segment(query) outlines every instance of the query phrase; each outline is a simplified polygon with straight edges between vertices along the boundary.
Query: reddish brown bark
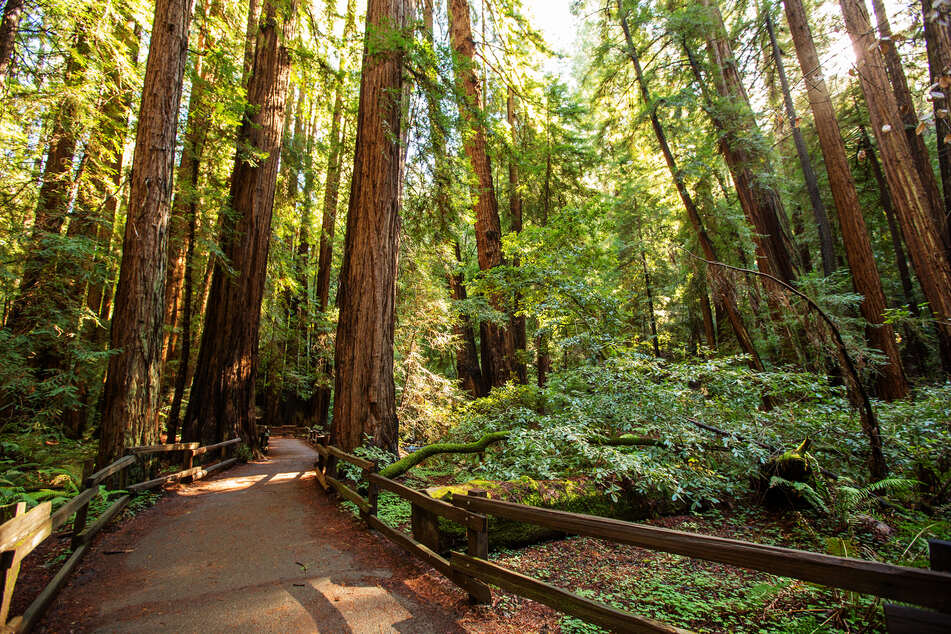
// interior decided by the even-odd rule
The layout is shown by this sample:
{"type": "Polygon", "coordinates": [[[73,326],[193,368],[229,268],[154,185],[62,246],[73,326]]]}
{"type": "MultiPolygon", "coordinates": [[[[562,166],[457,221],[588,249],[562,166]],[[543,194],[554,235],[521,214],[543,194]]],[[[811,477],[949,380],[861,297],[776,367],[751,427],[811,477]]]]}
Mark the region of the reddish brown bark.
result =
{"type": "Polygon", "coordinates": [[[866,335],[871,345],[885,355],[887,362],[882,368],[876,382],[878,395],[889,401],[905,396],[908,388],[893,330],[885,321],[886,300],[854,181],[849,167],[844,144],[835,114],[832,99],[825,82],[807,18],[801,0],[785,0],[786,14],[804,78],[833,198],[838,215],[844,245],[856,292],[863,296],[861,311],[867,323],[866,335]]]}
{"type": "Polygon", "coordinates": [[[891,30],[883,0],[872,0],[872,5],[880,36],[879,49],[884,60],[886,73],[891,84],[911,154],[930,204],[930,211],[937,229],[951,256],[951,242],[948,242],[947,210],[940,193],[923,135],[918,133],[918,118],[913,99],[899,54],[891,30]]]}
{"type": "Polygon", "coordinates": [[[156,414],[161,366],[162,323],[168,222],[170,209],[176,129],[187,53],[188,32],[192,11],[192,0],[157,0],[154,23],[139,114],[122,260],[116,294],[116,310],[112,320],[111,347],[119,352],[111,357],[105,385],[98,460],[102,466],[114,459],[128,446],[153,443],[158,437],[156,414]]]}
{"type": "Polygon", "coordinates": [[[412,18],[412,8],[407,0],[370,0],[368,6],[353,173],[344,250],[337,301],[339,312],[335,354],[334,406],[331,433],[332,444],[350,451],[364,442],[366,436],[371,436],[373,444],[395,451],[399,443],[393,374],[393,351],[395,311],[395,284],[399,243],[400,139],[402,126],[401,97],[403,86],[402,64],[405,53],[396,41],[405,36],[393,30],[403,30],[412,18]]]}
{"type": "Polygon", "coordinates": [[[922,0],[923,21],[929,67],[930,80],[937,89],[932,93],[937,152],[941,177],[944,208],[944,219],[937,224],[944,227],[944,238],[946,245],[951,245],[951,166],[951,145],[948,141],[951,136],[951,118],[949,92],[951,88],[951,26],[948,21],[948,14],[944,6],[941,13],[934,10],[932,0],[922,0]]]}
{"type": "Polygon", "coordinates": [[[889,86],[882,55],[877,46],[864,4],[859,0],[839,0],[857,60],[856,67],[868,107],[872,127],[878,142],[890,191],[917,276],[935,318],[938,332],[941,358],[946,369],[951,368],[951,271],[942,240],[933,221],[931,202],[911,154],[906,135],[901,133],[903,124],[894,95],[889,86]]]}
{"type": "MultiPolygon", "coordinates": [[[[336,81],[330,138],[330,145],[324,191],[321,228],[318,250],[318,265],[316,285],[319,312],[326,313],[329,307],[329,291],[333,261],[333,250],[344,148],[350,116],[344,117],[343,99],[344,95],[343,77],[338,77],[336,81]]],[[[331,398],[331,388],[327,386],[318,386],[315,393],[316,424],[322,428],[326,426],[331,398]]],[[[355,30],[355,8],[353,0],[348,0],[342,41],[347,42],[355,30]]],[[[332,365],[322,360],[318,369],[323,373],[332,374],[333,370],[332,365]]],[[[343,73],[345,67],[341,65],[337,72],[343,73]]]]}
{"type": "MultiPolygon", "coordinates": [[[[199,28],[196,48],[199,53],[193,56],[192,84],[186,123],[186,130],[176,177],[176,190],[171,211],[165,295],[164,330],[162,364],[177,357],[180,337],[179,331],[184,310],[182,297],[187,257],[192,221],[198,210],[198,199],[197,186],[203,151],[209,128],[207,107],[209,74],[208,65],[203,62],[207,52],[206,36],[207,28],[199,28]]],[[[205,2],[198,12],[203,13],[208,11],[209,3],[205,2]]]]}
{"type": "MultiPolygon", "coordinates": [[[[783,62],[781,50],[778,43],[770,10],[768,8],[764,13],[770,41],[771,54],[779,80],[783,101],[810,201],[819,236],[821,258],[824,276],[830,276],[836,269],[836,260],[834,242],[827,212],[820,194],[816,175],[811,162],[806,144],[800,128],[797,114],[793,101],[783,62]]],[[[808,258],[808,249],[802,248],[808,258]]]]}
{"type": "Polygon", "coordinates": [[[221,223],[220,246],[231,272],[220,260],[215,265],[196,368],[184,424],[185,437],[191,440],[215,441],[240,435],[249,446],[257,446],[256,424],[254,415],[259,326],[271,232],[271,223],[291,68],[290,47],[295,36],[297,3],[266,0],[262,9],[248,89],[248,107],[240,130],[229,195],[230,212],[221,223]]]}
{"type": "MultiPolygon", "coordinates": [[[[478,182],[475,229],[479,266],[482,271],[488,271],[504,264],[501,239],[501,228],[490,160],[487,152],[485,128],[480,121],[482,102],[481,88],[474,66],[475,49],[467,0],[449,0],[450,39],[455,55],[457,81],[465,98],[459,102],[460,116],[470,127],[464,137],[465,150],[478,182]]],[[[502,386],[516,374],[514,338],[510,327],[493,322],[484,322],[481,326],[482,369],[488,385],[495,387],[502,386]]],[[[491,293],[489,299],[493,307],[500,312],[507,313],[509,309],[500,293],[491,293]]]]}

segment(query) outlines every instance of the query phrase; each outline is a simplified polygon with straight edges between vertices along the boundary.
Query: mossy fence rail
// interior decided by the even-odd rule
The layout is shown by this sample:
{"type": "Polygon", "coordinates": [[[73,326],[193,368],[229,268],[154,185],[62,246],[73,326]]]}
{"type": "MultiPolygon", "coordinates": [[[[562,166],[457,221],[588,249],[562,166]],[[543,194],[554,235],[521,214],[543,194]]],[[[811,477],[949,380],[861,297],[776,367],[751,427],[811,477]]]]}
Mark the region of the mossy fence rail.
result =
{"type": "Polygon", "coordinates": [[[84,490],[52,513],[51,502],[43,502],[26,513],[24,502],[6,508],[6,515],[11,518],[0,526],[0,589],[2,596],[0,607],[0,629],[4,632],[28,632],[44,613],[88,549],[93,537],[123,510],[136,494],[172,482],[201,479],[211,473],[229,467],[237,461],[237,457],[225,458],[225,453],[239,443],[239,438],[204,446],[196,442],[134,447],[127,450],[127,454],[85,478],[84,490]],[[13,592],[22,560],[72,517],[71,554],[54,577],[36,597],[23,614],[8,620],[13,592]],[[87,524],[90,502],[100,493],[100,486],[107,482],[125,492],[92,522],[87,524]],[[182,470],[152,478],[156,454],[181,451],[183,458],[182,470]],[[208,465],[194,465],[196,456],[210,456],[213,451],[220,452],[220,462],[208,465]],[[140,466],[144,481],[128,485],[129,471],[136,465],[140,466]]]}
{"type": "Polygon", "coordinates": [[[325,435],[314,439],[318,458],[315,470],[321,486],[358,506],[363,521],[402,548],[427,563],[465,590],[473,602],[485,603],[491,600],[488,584],[533,600],[572,616],[618,632],[684,632],[676,627],[627,613],[513,571],[489,561],[488,516],[540,526],[573,535],[581,535],[768,573],[922,607],[887,603],[884,608],[888,632],[892,634],[951,633],[951,542],[931,540],[931,569],[913,568],[672,530],[596,516],[552,510],[486,498],[484,491],[452,496],[451,504],[379,475],[374,463],[329,445],[325,435]],[[377,501],[380,490],[388,491],[411,503],[411,534],[393,528],[377,518],[377,501]],[[467,553],[441,550],[440,517],[466,527],[467,553]],[[337,472],[340,460],[352,464],[363,477],[357,482],[345,479],[337,472]]]}

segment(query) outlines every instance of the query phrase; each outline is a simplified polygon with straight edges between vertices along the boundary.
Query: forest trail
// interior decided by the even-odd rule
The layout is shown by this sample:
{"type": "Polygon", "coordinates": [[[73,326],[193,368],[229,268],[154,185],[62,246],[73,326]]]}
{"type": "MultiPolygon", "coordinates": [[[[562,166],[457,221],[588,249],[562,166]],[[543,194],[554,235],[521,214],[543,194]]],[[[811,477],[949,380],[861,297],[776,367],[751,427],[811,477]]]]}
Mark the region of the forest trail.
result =
{"type": "Polygon", "coordinates": [[[214,479],[180,487],[115,531],[102,536],[37,630],[61,632],[460,632],[464,602],[421,580],[421,569],[363,529],[317,488],[313,472],[315,453],[297,438],[272,438],[269,460],[239,465],[214,479]]]}

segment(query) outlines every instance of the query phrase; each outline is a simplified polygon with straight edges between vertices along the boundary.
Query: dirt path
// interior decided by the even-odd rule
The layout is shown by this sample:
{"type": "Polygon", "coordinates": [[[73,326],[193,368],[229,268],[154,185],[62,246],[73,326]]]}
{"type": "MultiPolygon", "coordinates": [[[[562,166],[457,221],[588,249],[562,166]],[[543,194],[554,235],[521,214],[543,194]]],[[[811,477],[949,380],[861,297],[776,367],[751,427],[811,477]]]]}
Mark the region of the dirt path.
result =
{"type": "Polygon", "coordinates": [[[100,538],[39,629],[52,632],[418,632],[505,631],[507,626],[495,623],[490,613],[468,607],[461,592],[443,582],[365,529],[362,524],[338,510],[317,487],[312,470],[315,457],[310,447],[296,439],[274,438],[269,460],[237,466],[216,478],[179,488],[114,532],[100,538]]]}

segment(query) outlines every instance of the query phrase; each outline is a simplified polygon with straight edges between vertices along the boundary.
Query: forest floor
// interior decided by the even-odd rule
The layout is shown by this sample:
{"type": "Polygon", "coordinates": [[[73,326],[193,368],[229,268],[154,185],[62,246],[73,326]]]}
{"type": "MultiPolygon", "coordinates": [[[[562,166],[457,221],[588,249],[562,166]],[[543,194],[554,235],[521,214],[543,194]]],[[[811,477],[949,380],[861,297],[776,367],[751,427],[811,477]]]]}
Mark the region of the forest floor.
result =
{"type": "Polygon", "coordinates": [[[214,479],[179,487],[129,521],[102,535],[37,630],[53,632],[455,632],[474,631],[497,632],[538,631],[520,620],[502,621],[491,610],[469,606],[463,593],[374,534],[320,493],[313,476],[314,453],[302,441],[275,437],[268,460],[240,465],[214,479]]]}

